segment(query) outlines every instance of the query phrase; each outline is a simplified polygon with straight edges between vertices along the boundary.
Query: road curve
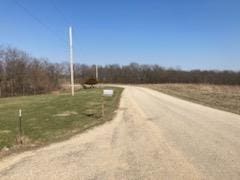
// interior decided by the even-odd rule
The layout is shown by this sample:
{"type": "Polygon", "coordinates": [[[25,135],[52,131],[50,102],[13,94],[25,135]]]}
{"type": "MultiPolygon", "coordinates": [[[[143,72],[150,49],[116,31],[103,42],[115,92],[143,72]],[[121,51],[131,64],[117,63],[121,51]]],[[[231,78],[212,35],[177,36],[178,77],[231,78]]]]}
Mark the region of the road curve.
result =
{"type": "Polygon", "coordinates": [[[0,179],[4,179],[8,180],[13,179],[62,179],[141,179],[240,179],[240,116],[206,107],[175,98],[152,90],[139,87],[129,86],[125,86],[120,105],[120,107],[114,120],[103,125],[76,136],[67,141],[50,145],[51,146],[9,157],[0,162],[0,179]]]}

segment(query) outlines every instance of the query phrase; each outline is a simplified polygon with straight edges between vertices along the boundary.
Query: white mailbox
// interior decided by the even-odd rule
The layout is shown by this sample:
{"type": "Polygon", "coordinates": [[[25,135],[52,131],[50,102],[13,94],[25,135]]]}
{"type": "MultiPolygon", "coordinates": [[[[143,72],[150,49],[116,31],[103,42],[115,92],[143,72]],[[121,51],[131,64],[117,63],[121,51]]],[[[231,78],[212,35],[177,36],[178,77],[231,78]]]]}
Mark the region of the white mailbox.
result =
{"type": "Polygon", "coordinates": [[[111,96],[109,97],[113,96],[114,91],[112,90],[114,89],[104,89],[103,92],[103,96],[111,96]]]}

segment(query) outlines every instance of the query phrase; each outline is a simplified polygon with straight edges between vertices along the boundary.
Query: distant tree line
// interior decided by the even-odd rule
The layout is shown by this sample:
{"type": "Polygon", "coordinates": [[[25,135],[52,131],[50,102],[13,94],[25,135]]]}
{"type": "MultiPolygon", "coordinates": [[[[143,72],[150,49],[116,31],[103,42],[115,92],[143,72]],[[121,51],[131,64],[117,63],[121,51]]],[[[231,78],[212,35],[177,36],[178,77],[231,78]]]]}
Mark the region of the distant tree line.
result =
{"type": "Polygon", "coordinates": [[[101,81],[108,83],[131,83],[135,84],[146,83],[197,83],[227,85],[240,85],[240,71],[231,71],[227,70],[223,71],[213,70],[196,70],[186,71],[178,69],[169,68],[165,68],[158,65],[141,65],[136,63],[132,63],[124,66],[114,65],[109,65],[99,68],[99,76],[101,81]]]}
{"type": "MultiPolygon", "coordinates": [[[[62,83],[69,82],[69,63],[50,63],[47,59],[35,58],[20,50],[14,48],[4,47],[0,47],[0,97],[25,95],[46,93],[55,90],[59,89],[62,83]]],[[[108,83],[129,83],[133,84],[150,83],[205,83],[210,84],[233,85],[240,85],[240,71],[221,71],[207,70],[209,71],[197,70],[188,71],[177,69],[165,68],[158,65],[145,65],[134,63],[122,66],[115,64],[111,65],[99,66],[98,70],[99,72],[99,82],[108,83]]],[[[75,76],[75,83],[84,83],[87,79],[95,77],[95,65],[74,64],[75,76]]]]}

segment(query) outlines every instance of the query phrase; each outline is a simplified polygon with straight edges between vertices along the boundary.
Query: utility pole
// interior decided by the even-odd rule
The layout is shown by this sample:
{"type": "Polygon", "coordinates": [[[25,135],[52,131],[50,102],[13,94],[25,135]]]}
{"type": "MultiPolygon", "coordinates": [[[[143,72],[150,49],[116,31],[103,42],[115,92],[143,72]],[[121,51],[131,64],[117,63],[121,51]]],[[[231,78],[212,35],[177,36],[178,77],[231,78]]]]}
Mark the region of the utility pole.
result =
{"type": "Polygon", "coordinates": [[[98,82],[98,65],[96,63],[96,79],[98,82]]]}
{"type": "Polygon", "coordinates": [[[69,30],[69,38],[70,52],[70,64],[71,78],[71,93],[73,97],[74,95],[74,77],[73,62],[73,49],[72,44],[73,46],[72,39],[72,28],[70,25],[69,30]]]}

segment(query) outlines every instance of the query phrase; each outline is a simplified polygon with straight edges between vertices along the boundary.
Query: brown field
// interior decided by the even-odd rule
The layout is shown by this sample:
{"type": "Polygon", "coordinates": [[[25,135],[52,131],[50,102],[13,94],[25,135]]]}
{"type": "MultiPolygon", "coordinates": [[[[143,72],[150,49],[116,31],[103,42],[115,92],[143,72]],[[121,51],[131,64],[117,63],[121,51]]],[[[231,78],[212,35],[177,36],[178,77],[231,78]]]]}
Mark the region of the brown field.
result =
{"type": "Polygon", "coordinates": [[[152,84],[150,85],[143,85],[143,86],[174,96],[187,100],[215,108],[222,110],[228,111],[233,113],[240,114],[240,86],[215,85],[197,84],[152,84]]]}

